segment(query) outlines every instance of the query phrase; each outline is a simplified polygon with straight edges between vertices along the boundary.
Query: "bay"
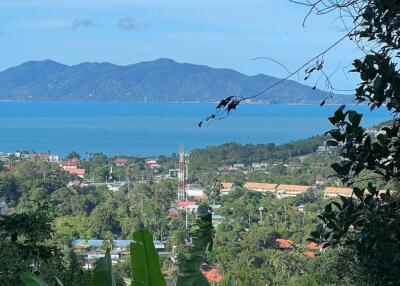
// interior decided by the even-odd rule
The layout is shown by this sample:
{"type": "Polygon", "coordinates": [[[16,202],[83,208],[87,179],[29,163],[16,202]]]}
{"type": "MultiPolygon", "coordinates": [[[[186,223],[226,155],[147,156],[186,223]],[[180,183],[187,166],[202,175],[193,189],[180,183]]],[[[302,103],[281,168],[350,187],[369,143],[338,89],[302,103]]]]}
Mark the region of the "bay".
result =
{"type": "MultiPolygon", "coordinates": [[[[242,105],[226,119],[217,121],[198,127],[198,122],[215,111],[215,104],[139,104],[80,102],[21,102],[5,101],[0,103],[0,152],[12,152],[19,150],[42,152],[49,152],[63,156],[74,150],[85,156],[91,153],[100,152],[110,155],[136,155],[145,156],[168,155],[178,152],[179,144],[184,144],[187,152],[194,148],[223,144],[227,142],[252,143],[271,143],[280,144],[324,133],[332,127],[327,118],[332,115],[337,106],[331,105],[321,107],[317,105],[272,105],[252,104],[242,105]]],[[[348,106],[364,114],[362,122],[364,126],[370,126],[392,118],[386,110],[370,112],[367,106],[348,106]]]]}

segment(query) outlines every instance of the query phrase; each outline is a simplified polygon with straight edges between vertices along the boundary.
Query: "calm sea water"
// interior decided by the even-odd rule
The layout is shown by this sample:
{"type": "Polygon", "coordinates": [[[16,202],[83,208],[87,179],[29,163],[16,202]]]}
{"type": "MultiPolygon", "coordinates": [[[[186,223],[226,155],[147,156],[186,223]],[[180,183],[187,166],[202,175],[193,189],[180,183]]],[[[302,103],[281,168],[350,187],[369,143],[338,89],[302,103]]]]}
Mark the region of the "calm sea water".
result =
{"type": "MultiPolygon", "coordinates": [[[[242,105],[229,118],[206,125],[199,129],[197,125],[200,120],[214,111],[215,104],[142,104],[39,102],[0,102],[0,151],[7,152],[21,150],[56,153],[63,156],[74,149],[84,156],[90,153],[102,152],[108,155],[169,155],[177,151],[180,143],[185,145],[186,150],[229,142],[252,143],[283,143],[323,133],[332,127],[327,119],[338,106],[320,107],[316,105],[242,105]]],[[[390,115],[386,111],[370,112],[366,106],[352,106],[356,109],[364,113],[363,124],[367,127],[389,119],[390,115]]]]}

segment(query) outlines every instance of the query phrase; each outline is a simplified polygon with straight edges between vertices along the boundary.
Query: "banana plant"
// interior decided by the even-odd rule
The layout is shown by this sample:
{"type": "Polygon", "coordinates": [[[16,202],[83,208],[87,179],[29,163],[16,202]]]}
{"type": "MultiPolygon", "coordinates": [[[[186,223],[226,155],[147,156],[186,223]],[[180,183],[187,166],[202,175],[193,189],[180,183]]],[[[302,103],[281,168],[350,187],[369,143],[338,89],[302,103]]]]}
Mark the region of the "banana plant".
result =
{"type": "MultiPolygon", "coordinates": [[[[162,274],[158,255],[155,249],[152,234],[147,230],[138,230],[133,233],[133,241],[130,246],[130,252],[132,269],[132,277],[131,286],[166,286],[166,282],[162,274]]],[[[91,286],[116,286],[114,274],[112,266],[111,255],[108,249],[105,256],[97,260],[93,273],[93,276],[91,282],[91,286]]],[[[48,284],[40,277],[29,272],[25,272],[21,274],[21,279],[25,286],[48,286],[48,284]]],[[[63,286],[62,282],[56,277],[56,279],[58,286],[63,286]]]]}
{"type": "MultiPolygon", "coordinates": [[[[42,278],[30,272],[23,272],[21,275],[21,279],[23,283],[27,286],[47,286],[49,285],[45,282],[44,282],[42,278]]],[[[56,277],[55,278],[58,286],[64,286],[62,282],[56,277]]]]}
{"type": "Polygon", "coordinates": [[[112,262],[110,252],[111,251],[107,250],[105,256],[98,259],[96,262],[92,278],[91,283],[92,286],[116,286],[113,269],[112,266],[112,262]]]}
{"type": "Polygon", "coordinates": [[[159,258],[154,246],[153,238],[150,232],[144,229],[133,232],[133,241],[130,246],[131,261],[132,269],[132,282],[131,286],[166,286],[166,282],[161,272],[159,258]]]}

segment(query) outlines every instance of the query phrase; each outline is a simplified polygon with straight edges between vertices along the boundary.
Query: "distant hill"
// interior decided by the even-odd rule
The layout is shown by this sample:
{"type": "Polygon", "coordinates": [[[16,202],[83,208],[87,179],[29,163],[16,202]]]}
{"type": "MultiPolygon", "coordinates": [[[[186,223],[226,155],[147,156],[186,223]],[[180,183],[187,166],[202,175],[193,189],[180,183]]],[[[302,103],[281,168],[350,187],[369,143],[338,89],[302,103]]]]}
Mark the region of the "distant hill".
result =
{"type": "MultiPolygon", "coordinates": [[[[64,65],[50,60],[40,61],[30,61],[15,67],[0,72],[0,100],[73,101],[130,102],[215,102],[230,95],[241,96],[248,96],[256,93],[280,79],[265,75],[248,76],[233,70],[176,62],[170,59],[159,59],[125,66],[120,66],[108,63],[83,63],[72,66],[64,65]]],[[[287,81],[253,101],[267,103],[308,104],[320,103],[327,93],[298,83],[294,81],[287,81]]],[[[327,103],[349,103],[348,97],[337,95],[327,103]]]]}

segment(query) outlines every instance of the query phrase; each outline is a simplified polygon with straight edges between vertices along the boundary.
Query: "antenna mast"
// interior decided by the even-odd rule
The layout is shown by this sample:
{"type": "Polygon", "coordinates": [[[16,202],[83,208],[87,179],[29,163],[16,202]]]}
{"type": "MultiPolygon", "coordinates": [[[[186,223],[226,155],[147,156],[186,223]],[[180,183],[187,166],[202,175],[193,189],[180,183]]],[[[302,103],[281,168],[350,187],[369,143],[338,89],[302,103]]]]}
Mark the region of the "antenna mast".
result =
{"type": "Polygon", "coordinates": [[[186,192],[186,176],[187,178],[186,170],[186,166],[184,149],[184,145],[180,143],[179,150],[179,162],[178,181],[178,200],[185,200],[187,199],[186,192]]]}

